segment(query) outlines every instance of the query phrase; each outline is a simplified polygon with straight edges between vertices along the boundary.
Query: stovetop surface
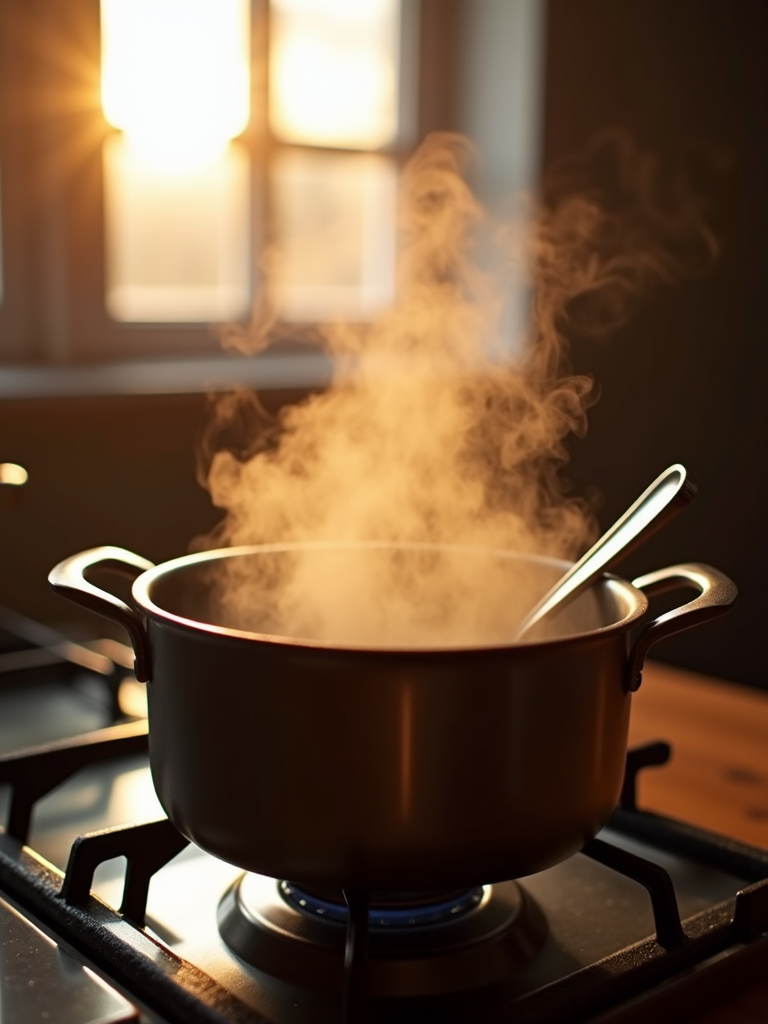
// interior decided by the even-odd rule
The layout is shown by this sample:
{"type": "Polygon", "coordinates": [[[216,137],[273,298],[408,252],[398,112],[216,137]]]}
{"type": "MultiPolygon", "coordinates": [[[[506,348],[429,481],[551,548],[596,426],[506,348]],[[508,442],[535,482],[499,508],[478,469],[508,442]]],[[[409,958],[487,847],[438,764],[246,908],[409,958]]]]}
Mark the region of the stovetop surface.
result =
{"type": "MultiPolygon", "coordinates": [[[[655,932],[654,914],[644,886],[579,853],[567,861],[519,883],[547,915],[548,931],[542,950],[499,988],[430,998],[430,1012],[447,1021],[528,1019],[521,1008],[510,1016],[512,1004],[586,968],[612,973],[617,950],[645,949],[655,932]]],[[[271,1020],[279,1024],[320,1023],[338,1019],[339,994],[298,990],[243,963],[221,938],[216,921],[223,895],[242,872],[190,845],[152,878],[147,905],[147,934],[176,956],[196,966],[253,1011],[253,1020],[271,1020]]],[[[87,767],[41,800],[36,807],[28,846],[63,872],[76,836],[128,822],[150,822],[164,817],[153,788],[145,754],[87,767]]],[[[89,673],[68,673],[67,679],[9,688],[0,693],[0,753],[98,729],[109,722],[114,701],[89,673]]],[[[608,827],[599,838],[661,865],[671,877],[686,930],[749,884],[745,877],[661,849],[608,827]]],[[[135,1019],[133,1009],[88,974],[76,981],[86,995],[67,998],[69,1007],[93,1000],[96,1010],[52,1019],[74,1024],[135,1019]]],[[[114,909],[121,905],[125,864],[122,860],[102,863],[94,876],[93,893],[114,909]]],[[[50,960],[54,948],[48,939],[19,936],[24,924],[7,901],[0,901],[0,911],[8,931],[50,960]]],[[[417,999],[400,1003],[395,1015],[383,1003],[372,1006],[372,1020],[423,1021],[425,1004],[417,999]]],[[[115,917],[114,930],[151,957],[159,954],[133,926],[115,917]]],[[[135,708],[141,692],[129,677],[122,684],[121,700],[135,708]]],[[[12,1024],[38,1021],[31,999],[12,1024]]],[[[0,785],[0,822],[7,813],[7,794],[0,785]]],[[[11,991],[5,981],[0,1006],[10,1005],[11,991]]],[[[143,1006],[142,1021],[163,1020],[143,1006]]],[[[15,977],[15,1005],[21,1005],[15,977]]]]}

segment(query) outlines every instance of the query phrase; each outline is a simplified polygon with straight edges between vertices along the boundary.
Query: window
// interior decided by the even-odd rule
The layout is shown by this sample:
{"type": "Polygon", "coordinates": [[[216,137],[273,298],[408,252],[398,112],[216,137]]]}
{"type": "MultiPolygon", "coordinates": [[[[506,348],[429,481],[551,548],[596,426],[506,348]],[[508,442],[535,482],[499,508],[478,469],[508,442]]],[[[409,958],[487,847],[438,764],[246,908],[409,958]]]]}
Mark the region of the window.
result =
{"type": "Polygon", "coordinates": [[[515,77],[533,52],[525,22],[539,16],[539,0],[300,0],[4,0],[0,7],[0,365],[78,365],[220,355],[214,324],[247,319],[254,296],[265,289],[279,319],[291,324],[341,318],[366,321],[390,301],[393,286],[394,210],[399,168],[419,138],[434,128],[478,129],[512,166],[528,149],[514,123],[514,110],[528,102],[515,77]],[[195,136],[188,126],[204,122],[209,128],[195,136]]]}
{"type": "Polygon", "coordinates": [[[0,310],[3,356],[61,362],[153,357],[218,351],[213,324],[248,318],[255,293],[266,285],[261,253],[271,259],[270,298],[282,320],[306,322],[341,317],[365,320],[390,300],[397,169],[414,137],[406,112],[414,97],[410,60],[419,4],[392,0],[100,0],[12,0],[3,13],[6,43],[0,56],[3,97],[25,97],[12,131],[2,132],[4,287],[0,310]],[[25,194],[17,225],[6,216],[11,196],[25,194]],[[36,307],[35,295],[44,296],[45,308],[36,307]]]}

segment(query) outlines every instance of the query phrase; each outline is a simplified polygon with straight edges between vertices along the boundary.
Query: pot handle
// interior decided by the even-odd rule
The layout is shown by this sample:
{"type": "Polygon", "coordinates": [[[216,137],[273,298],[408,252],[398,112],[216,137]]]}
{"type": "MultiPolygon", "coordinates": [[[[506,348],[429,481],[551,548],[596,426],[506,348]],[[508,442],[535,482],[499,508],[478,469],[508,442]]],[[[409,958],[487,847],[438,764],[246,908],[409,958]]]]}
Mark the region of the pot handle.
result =
{"type": "Polygon", "coordinates": [[[144,625],[139,615],[118,597],[91,584],[84,576],[87,571],[98,566],[102,568],[111,569],[132,578],[154,567],[152,562],[122,548],[110,546],[100,546],[80,553],[63,560],[50,571],[48,579],[53,590],[80,605],[120,624],[128,633],[135,653],[135,673],[138,680],[143,682],[149,680],[149,645],[144,625]]]}
{"type": "Polygon", "coordinates": [[[634,641],[629,656],[627,677],[625,686],[628,692],[636,692],[642,681],[642,669],[647,651],[657,641],[725,613],[735,601],[738,592],[735,584],[721,572],[703,563],[685,563],[659,570],[637,578],[631,582],[633,586],[652,596],[682,587],[693,587],[699,591],[699,595],[691,601],[662,615],[645,625],[634,641]]]}

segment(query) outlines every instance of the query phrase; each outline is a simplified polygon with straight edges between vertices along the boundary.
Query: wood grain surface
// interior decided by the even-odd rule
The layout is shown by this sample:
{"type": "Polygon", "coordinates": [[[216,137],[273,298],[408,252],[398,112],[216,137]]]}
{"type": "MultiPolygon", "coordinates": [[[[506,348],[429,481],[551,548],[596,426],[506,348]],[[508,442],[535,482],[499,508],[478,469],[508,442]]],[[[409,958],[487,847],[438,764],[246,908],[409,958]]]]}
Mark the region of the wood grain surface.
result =
{"type": "MultiPolygon", "coordinates": [[[[643,809],[657,811],[768,850],[768,694],[652,662],[646,665],[642,686],[633,700],[629,745],[662,738],[672,744],[672,759],[665,767],[646,769],[640,776],[638,803],[643,809]]],[[[681,1024],[768,1024],[768,963],[765,964],[765,980],[681,1024]]]]}

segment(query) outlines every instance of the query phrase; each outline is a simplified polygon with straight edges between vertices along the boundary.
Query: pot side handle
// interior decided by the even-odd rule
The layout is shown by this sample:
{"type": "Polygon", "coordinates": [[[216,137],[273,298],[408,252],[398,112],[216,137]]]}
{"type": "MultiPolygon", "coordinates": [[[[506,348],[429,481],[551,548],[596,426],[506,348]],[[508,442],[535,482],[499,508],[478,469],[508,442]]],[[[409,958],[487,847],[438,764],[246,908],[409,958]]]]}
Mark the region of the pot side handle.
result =
{"type": "Polygon", "coordinates": [[[110,546],[100,546],[80,553],[63,560],[50,571],[48,579],[53,590],[80,605],[118,623],[127,630],[134,650],[136,679],[143,682],[149,680],[149,646],[143,622],[137,613],[119,598],[91,584],[85,577],[86,572],[96,567],[110,569],[132,578],[154,567],[152,562],[122,548],[110,546]]]}
{"type": "Polygon", "coordinates": [[[636,691],[641,684],[643,663],[648,650],[657,641],[725,613],[733,604],[737,596],[737,588],[729,578],[719,571],[703,563],[685,563],[659,570],[640,577],[632,581],[632,585],[651,597],[681,587],[693,587],[699,591],[699,595],[689,602],[660,616],[644,626],[634,642],[629,655],[626,689],[630,692],[636,691]]]}

